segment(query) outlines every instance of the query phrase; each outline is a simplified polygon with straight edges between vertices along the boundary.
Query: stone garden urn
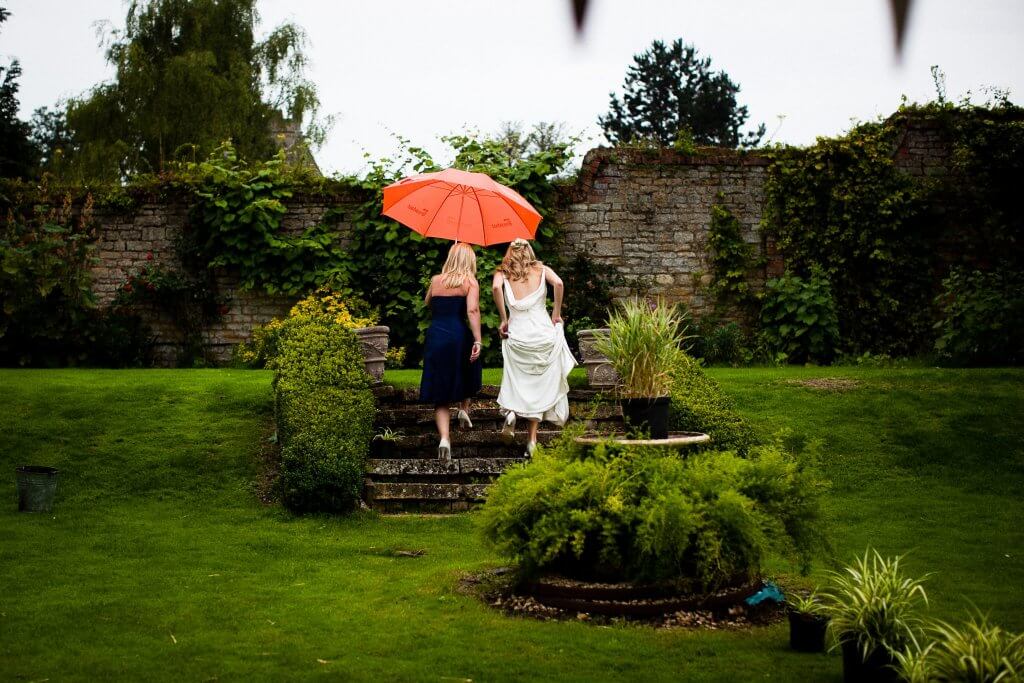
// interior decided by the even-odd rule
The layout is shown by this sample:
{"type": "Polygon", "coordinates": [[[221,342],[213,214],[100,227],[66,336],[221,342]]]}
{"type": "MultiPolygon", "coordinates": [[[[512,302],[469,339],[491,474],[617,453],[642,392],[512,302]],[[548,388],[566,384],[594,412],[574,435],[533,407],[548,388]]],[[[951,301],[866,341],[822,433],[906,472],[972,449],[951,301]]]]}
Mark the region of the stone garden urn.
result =
{"type": "Polygon", "coordinates": [[[583,364],[587,371],[588,383],[593,388],[613,388],[619,383],[619,377],[607,358],[596,350],[596,336],[599,334],[608,335],[609,329],[580,330],[577,335],[583,364]]]}
{"type": "Polygon", "coordinates": [[[389,344],[389,326],[375,326],[355,329],[355,333],[360,342],[367,373],[372,377],[374,383],[382,383],[385,366],[385,358],[389,344]]]}

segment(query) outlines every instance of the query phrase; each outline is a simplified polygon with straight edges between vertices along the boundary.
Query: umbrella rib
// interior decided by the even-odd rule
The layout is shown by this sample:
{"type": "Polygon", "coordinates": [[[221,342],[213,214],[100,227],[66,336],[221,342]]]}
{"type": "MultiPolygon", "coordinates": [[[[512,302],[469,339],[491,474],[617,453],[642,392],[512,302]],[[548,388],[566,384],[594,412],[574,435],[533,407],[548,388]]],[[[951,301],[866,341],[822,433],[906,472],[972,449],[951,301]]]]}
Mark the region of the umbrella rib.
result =
{"type": "Polygon", "coordinates": [[[438,205],[438,207],[434,214],[428,222],[422,236],[427,237],[430,229],[440,210],[448,199],[461,184],[454,183],[451,189],[443,200],[438,205]]]}
{"type": "Polygon", "coordinates": [[[512,210],[517,219],[519,219],[525,229],[529,232],[525,221],[516,209],[515,205],[508,199],[500,193],[496,192],[495,195],[497,197],[502,201],[512,210]]]}
{"type": "Polygon", "coordinates": [[[473,192],[481,219],[481,239],[485,246],[487,246],[486,227],[479,196],[476,191],[476,188],[470,187],[469,189],[473,192]]]}

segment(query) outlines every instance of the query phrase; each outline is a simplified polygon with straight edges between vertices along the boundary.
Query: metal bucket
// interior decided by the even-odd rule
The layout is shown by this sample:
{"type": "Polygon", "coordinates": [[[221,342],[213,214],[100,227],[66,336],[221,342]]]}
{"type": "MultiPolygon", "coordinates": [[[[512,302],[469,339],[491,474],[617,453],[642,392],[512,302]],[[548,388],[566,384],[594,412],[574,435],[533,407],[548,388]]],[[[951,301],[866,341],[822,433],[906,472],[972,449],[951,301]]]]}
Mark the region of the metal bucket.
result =
{"type": "Polygon", "coordinates": [[[19,503],[18,509],[22,512],[51,512],[53,508],[57,484],[58,469],[52,467],[24,465],[16,468],[17,488],[19,503]]]}

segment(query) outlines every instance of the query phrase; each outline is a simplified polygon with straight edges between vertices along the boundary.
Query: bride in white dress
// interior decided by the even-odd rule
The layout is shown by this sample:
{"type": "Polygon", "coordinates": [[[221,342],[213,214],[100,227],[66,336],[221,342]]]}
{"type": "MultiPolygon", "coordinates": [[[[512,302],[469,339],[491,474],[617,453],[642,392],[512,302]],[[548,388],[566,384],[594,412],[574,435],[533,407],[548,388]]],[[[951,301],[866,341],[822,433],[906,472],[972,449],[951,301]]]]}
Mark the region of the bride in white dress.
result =
{"type": "Polygon", "coordinates": [[[567,376],[576,363],[566,342],[560,313],[564,290],[562,281],[555,272],[537,260],[533,249],[526,240],[518,239],[511,243],[493,280],[492,293],[501,318],[502,351],[504,360],[502,381],[497,402],[508,413],[502,432],[508,439],[513,436],[517,416],[530,421],[527,454],[531,456],[536,446],[539,421],[545,420],[559,426],[565,423],[569,414],[567,376]],[[549,317],[546,306],[547,283],[554,289],[554,304],[549,317]]]}

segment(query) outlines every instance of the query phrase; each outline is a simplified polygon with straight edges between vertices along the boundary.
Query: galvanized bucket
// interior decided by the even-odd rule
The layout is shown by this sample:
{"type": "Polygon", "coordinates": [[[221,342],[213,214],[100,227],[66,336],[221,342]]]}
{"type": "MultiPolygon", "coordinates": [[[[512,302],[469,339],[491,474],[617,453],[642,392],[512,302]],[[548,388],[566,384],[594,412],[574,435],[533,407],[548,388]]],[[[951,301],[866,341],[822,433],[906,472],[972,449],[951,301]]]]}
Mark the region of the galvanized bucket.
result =
{"type": "Polygon", "coordinates": [[[57,484],[58,469],[51,467],[26,465],[17,467],[16,471],[19,506],[19,512],[52,512],[57,484]]]}

